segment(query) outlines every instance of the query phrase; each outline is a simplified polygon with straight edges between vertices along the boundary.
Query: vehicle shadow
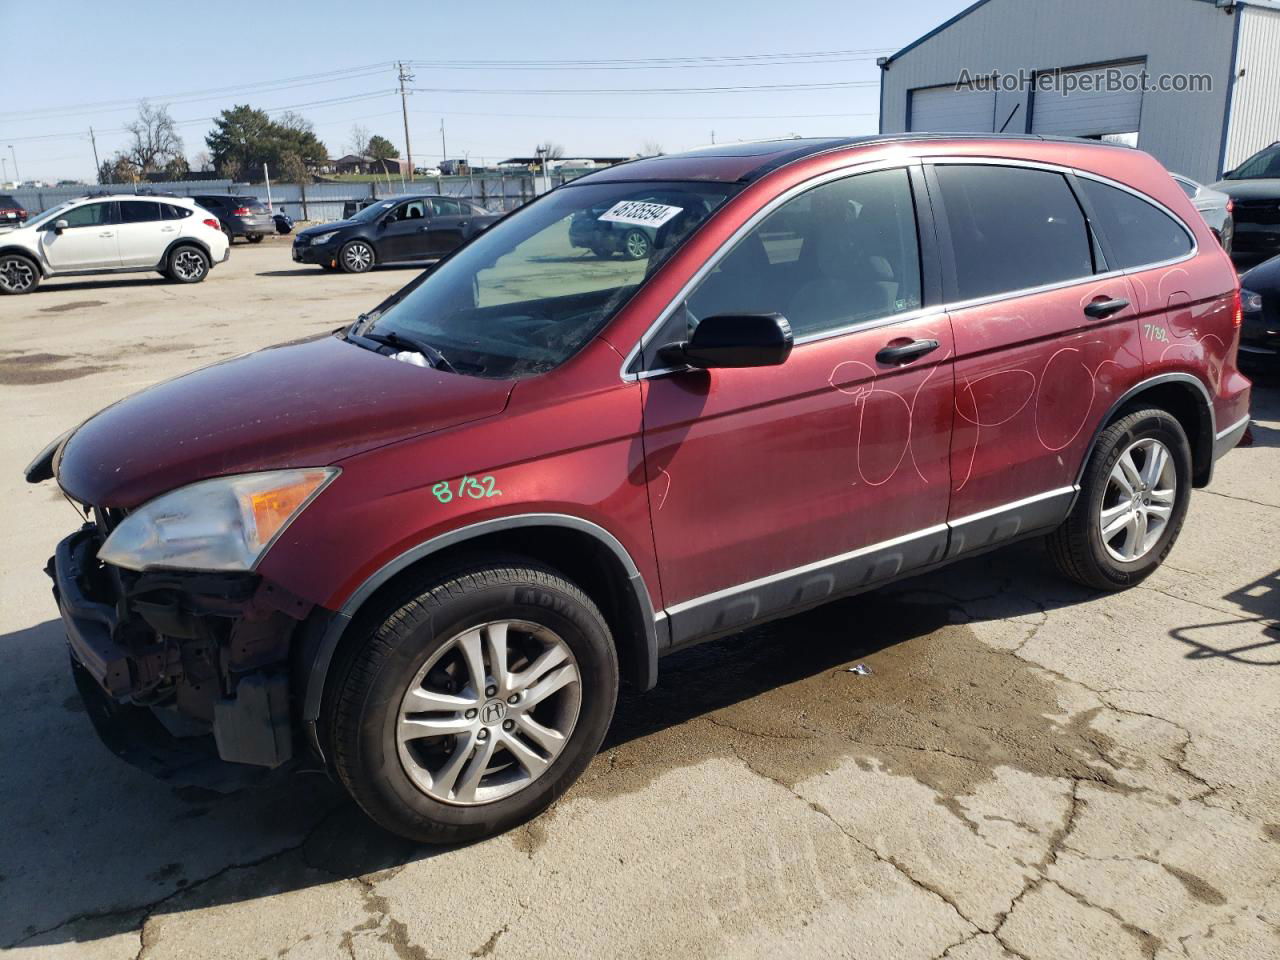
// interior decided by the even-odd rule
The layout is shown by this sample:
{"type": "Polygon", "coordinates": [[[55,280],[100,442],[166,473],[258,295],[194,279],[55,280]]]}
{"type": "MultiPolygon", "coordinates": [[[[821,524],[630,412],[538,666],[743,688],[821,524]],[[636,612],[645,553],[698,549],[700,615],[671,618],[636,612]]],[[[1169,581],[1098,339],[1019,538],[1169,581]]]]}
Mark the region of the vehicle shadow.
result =
{"type": "MultiPolygon", "coordinates": [[[[0,839],[0,857],[8,868],[0,882],[0,943],[5,947],[92,941],[138,929],[143,916],[255,899],[431,859],[447,850],[407,842],[378,828],[324,774],[277,770],[228,793],[153,779],[124,764],[99,744],[70,681],[60,621],[51,621],[0,638],[5,650],[23,650],[30,694],[7,707],[40,715],[36,735],[21,744],[6,740],[0,760],[0,819],[11,826],[0,839]],[[204,882],[246,863],[232,882],[204,882]],[[65,790],[67,768],[78,770],[72,792],[65,790]]],[[[603,753],[793,683],[845,668],[848,664],[952,624],[1033,614],[1090,600],[1094,594],[1058,579],[1038,545],[1032,543],[983,557],[671,655],[662,661],[662,683],[653,691],[623,693],[603,753]]]]}
{"type": "MultiPolygon", "coordinates": [[[[307,265],[296,268],[264,271],[257,272],[255,276],[266,277],[322,276],[341,274],[338,270],[326,271],[318,265],[307,265]]],[[[371,272],[396,271],[421,271],[433,265],[430,261],[405,263],[379,264],[375,266],[371,272]]]]}
{"type": "Polygon", "coordinates": [[[65,281],[59,278],[43,281],[39,287],[27,295],[34,296],[63,292],[97,290],[128,287],[165,285],[176,286],[181,285],[158,273],[150,276],[144,275],[140,276],[118,277],[102,276],[89,280],[65,281]]]}

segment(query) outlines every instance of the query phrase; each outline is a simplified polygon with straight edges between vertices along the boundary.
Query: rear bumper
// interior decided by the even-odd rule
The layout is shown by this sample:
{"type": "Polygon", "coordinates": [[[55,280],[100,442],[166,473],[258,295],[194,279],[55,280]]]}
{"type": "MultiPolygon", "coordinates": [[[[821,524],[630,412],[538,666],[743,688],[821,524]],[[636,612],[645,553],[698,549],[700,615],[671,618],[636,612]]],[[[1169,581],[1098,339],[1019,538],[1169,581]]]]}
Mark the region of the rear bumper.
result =
{"type": "Polygon", "coordinates": [[[243,219],[228,221],[233,236],[275,235],[276,231],[274,220],[270,219],[258,220],[249,220],[243,219]]]}
{"type": "Polygon", "coordinates": [[[1219,459],[1237,446],[1248,428],[1251,418],[1247,415],[1237,422],[1218,432],[1215,438],[1213,457],[1215,461],[1219,459]]]}

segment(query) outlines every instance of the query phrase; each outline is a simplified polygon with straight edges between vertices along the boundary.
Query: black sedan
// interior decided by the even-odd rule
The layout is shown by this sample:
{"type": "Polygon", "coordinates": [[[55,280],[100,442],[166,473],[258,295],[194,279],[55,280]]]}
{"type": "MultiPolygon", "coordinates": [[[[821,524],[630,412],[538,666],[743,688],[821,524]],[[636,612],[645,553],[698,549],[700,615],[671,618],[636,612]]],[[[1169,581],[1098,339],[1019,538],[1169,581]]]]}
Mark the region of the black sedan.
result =
{"type": "Polygon", "coordinates": [[[361,210],[349,219],[308,228],[297,233],[293,245],[293,258],[296,262],[314,264],[330,270],[363,273],[382,263],[437,260],[445,256],[496,221],[500,217],[464,200],[438,196],[400,196],[379,201],[361,210]]]}
{"type": "Polygon", "coordinates": [[[1274,371],[1280,371],[1280,257],[1275,257],[1242,274],[1240,280],[1242,289],[1243,321],[1239,354],[1242,365],[1267,367],[1274,371]]]}

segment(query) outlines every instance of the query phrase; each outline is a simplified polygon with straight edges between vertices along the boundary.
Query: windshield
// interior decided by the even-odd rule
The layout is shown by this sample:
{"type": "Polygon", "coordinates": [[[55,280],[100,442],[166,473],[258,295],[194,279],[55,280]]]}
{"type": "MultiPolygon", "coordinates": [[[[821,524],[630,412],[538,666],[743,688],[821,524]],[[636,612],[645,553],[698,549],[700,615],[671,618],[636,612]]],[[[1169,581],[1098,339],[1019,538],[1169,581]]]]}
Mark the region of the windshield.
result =
{"type": "Polygon", "coordinates": [[[70,200],[58,204],[46,210],[37,216],[32,218],[27,222],[26,226],[30,227],[38,225],[71,206],[78,201],[70,200]]]}
{"type": "Polygon", "coordinates": [[[1256,179],[1280,179],[1280,142],[1264,149],[1247,160],[1225,178],[1231,180],[1256,179]]]}
{"type": "Polygon", "coordinates": [[[375,219],[394,205],[394,201],[384,201],[376,203],[370,204],[350,217],[351,220],[366,222],[375,219]]]}
{"type": "Polygon", "coordinates": [[[548,371],[568,359],[602,328],[658,266],[739,187],[730,184],[624,182],[569,186],[556,190],[493,227],[398,295],[361,332],[397,333],[428,343],[442,353],[457,372],[495,378],[523,377],[548,371]]]}

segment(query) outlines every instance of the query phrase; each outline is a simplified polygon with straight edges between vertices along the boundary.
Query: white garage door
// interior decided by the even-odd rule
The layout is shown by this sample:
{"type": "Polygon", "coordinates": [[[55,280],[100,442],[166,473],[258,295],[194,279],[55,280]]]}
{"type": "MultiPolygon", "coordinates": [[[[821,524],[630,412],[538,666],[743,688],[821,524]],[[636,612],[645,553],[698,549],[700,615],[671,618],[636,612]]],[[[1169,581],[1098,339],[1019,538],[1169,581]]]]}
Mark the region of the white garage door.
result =
{"type": "Polygon", "coordinates": [[[950,86],[917,89],[910,91],[910,131],[915,132],[992,132],[994,128],[995,93],[990,91],[959,91],[950,86]]]}
{"type": "Polygon", "coordinates": [[[1041,88],[1038,75],[1032,105],[1032,133],[1048,135],[1097,137],[1108,134],[1138,132],[1142,101],[1142,93],[1139,75],[1146,65],[1142,60],[1107,67],[1063,71],[1060,81],[1051,89],[1041,88]],[[1085,88],[1084,83],[1091,84],[1092,88],[1085,88]]]}

